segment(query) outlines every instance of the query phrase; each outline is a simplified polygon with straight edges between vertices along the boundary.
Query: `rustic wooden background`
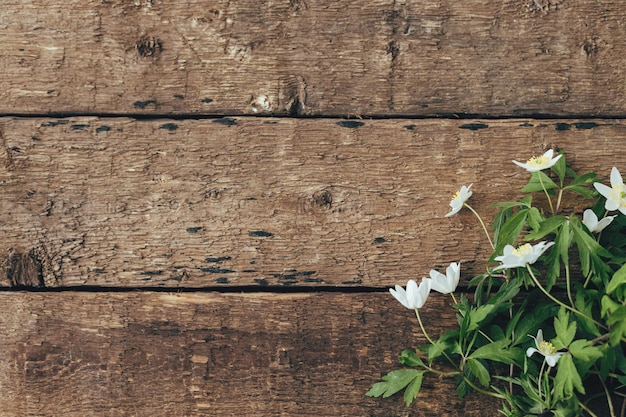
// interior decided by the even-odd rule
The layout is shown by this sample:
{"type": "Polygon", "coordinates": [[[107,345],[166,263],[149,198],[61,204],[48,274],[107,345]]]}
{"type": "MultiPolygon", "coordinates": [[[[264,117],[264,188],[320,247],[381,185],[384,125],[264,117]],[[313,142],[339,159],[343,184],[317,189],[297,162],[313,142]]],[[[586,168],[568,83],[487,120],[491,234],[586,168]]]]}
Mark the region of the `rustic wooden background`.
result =
{"type": "MultiPolygon", "coordinates": [[[[424,341],[409,313],[386,292],[389,286],[426,275],[430,269],[460,260],[466,277],[483,269],[487,243],[469,212],[445,219],[451,195],[463,184],[474,183],[473,206],[488,216],[496,199],[514,199],[527,177],[509,161],[527,158],[552,146],[564,149],[574,167],[607,176],[611,166],[625,167],[626,99],[626,13],[616,0],[468,0],[462,1],[332,0],[197,0],[184,3],[172,0],[0,0],[0,198],[2,237],[0,244],[0,416],[494,416],[481,397],[458,400],[452,381],[426,378],[421,398],[408,410],[399,397],[383,400],[363,397],[364,392],[395,365],[399,350],[424,341]]],[[[425,311],[425,321],[439,330],[454,323],[447,299],[434,295],[425,311]]]]}

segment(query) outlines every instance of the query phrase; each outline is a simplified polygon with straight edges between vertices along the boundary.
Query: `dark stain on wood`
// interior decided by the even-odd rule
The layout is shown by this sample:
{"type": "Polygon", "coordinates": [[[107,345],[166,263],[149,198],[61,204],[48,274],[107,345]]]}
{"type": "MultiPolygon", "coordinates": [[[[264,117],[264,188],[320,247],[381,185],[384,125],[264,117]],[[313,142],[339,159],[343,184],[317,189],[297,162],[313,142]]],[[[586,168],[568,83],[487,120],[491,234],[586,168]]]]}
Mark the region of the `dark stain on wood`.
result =
{"type": "Polygon", "coordinates": [[[570,129],[571,127],[572,126],[568,123],[556,123],[555,125],[555,129],[558,131],[565,131],[570,129]]]}
{"type": "Polygon", "coordinates": [[[89,124],[74,124],[71,126],[72,130],[83,130],[89,128],[89,124]]]}
{"type": "Polygon", "coordinates": [[[588,129],[592,129],[599,126],[600,125],[594,122],[577,122],[579,123],[574,123],[574,126],[578,129],[584,130],[588,129]]]}
{"type": "Polygon", "coordinates": [[[96,133],[107,132],[111,130],[111,128],[109,126],[103,125],[96,128],[96,133]]]}
{"type": "Polygon", "coordinates": [[[218,274],[230,273],[234,273],[237,271],[231,270],[233,269],[214,267],[203,267],[199,268],[202,272],[218,274]]]}
{"type": "Polygon", "coordinates": [[[384,243],[388,241],[383,237],[377,237],[374,239],[374,243],[380,244],[378,243],[384,243]]]}
{"type": "Polygon", "coordinates": [[[151,271],[145,271],[141,272],[141,275],[155,276],[159,276],[163,274],[163,270],[155,270],[151,271]]]}
{"type": "Polygon", "coordinates": [[[136,108],[145,109],[147,106],[152,105],[156,106],[158,104],[157,101],[152,99],[152,100],[139,101],[135,101],[132,105],[136,108]]]}
{"type": "Polygon", "coordinates": [[[413,131],[415,129],[416,125],[412,124],[403,126],[406,130],[411,131],[413,131]]]}
{"type": "Polygon", "coordinates": [[[348,120],[344,120],[346,121],[341,121],[336,124],[339,125],[339,126],[347,128],[356,128],[360,127],[364,125],[364,122],[348,120]]]}
{"type": "Polygon", "coordinates": [[[273,236],[273,234],[269,232],[261,230],[256,230],[254,231],[249,231],[248,235],[252,237],[269,237],[273,236]]]}
{"type": "Polygon", "coordinates": [[[231,127],[229,126],[237,125],[237,121],[235,119],[227,117],[223,118],[213,120],[213,123],[216,123],[225,125],[231,127]]]}
{"type": "Polygon", "coordinates": [[[459,128],[464,129],[466,129],[474,131],[487,128],[489,127],[487,124],[483,123],[470,123],[459,126],[459,128]]]}
{"type": "Polygon", "coordinates": [[[53,121],[46,122],[41,124],[42,127],[56,127],[56,126],[68,124],[70,122],[67,120],[51,120],[53,121]]]}
{"type": "Polygon", "coordinates": [[[178,125],[174,123],[166,123],[162,125],[161,124],[160,129],[165,129],[169,131],[174,131],[178,129],[178,125]]]}
{"type": "Polygon", "coordinates": [[[186,232],[189,233],[198,233],[200,231],[204,230],[204,227],[198,226],[200,227],[190,227],[186,229],[186,232]]]}
{"type": "Polygon", "coordinates": [[[229,282],[228,278],[222,277],[220,278],[218,278],[214,281],[218,284],[228,284],[229,282]]]}
{"type": "Polygon", "coordinates": [[[10,283],[11,287],[16,288],[41,288],[45,287],[43,272],[42,262],[37,255],[33,248],[27,253],[17,252],[10,248],[10,255],[6,262],[6,277],[10,283]]]}
{"type": "Polygon", "coordinates": [[[213,102],[213,99],[209,98],[204,98],[200,101],[203,103],[208,104],[213,102]]]}
{"type": "Polygon", "coordinates": [[[209,257],[205,258],[205,262],[212,263],[220,263],[224,261],[230,260],[233,259],[229,256],[224,256],[220,257],[209,257]]]}

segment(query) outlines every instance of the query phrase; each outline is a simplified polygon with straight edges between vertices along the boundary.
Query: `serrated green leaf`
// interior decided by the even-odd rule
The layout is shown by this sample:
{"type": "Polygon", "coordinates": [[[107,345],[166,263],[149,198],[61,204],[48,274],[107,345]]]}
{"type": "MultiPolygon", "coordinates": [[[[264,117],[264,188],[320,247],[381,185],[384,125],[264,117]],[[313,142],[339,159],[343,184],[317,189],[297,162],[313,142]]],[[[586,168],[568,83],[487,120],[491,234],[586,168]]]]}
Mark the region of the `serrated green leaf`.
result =
{"type": "Polygon", "coordinates": [[[601,313],[602,317],[606,316],[607,312],[611,314],[611,315],[621,307],[623,307],[618,303],[613,300],[608,296],[604,295],[601,300],[601,313]]]}
{"type": "Polygon", "coordinates": [[[468,365],[471,372],[478,379],[480,384],[486,387],[489,387],[491,377],[486,367],[478,360],[470,357],[467,361],[467,365],[468,365]]]}
{"type": "Polygon", "coordinates": [[[563,307],[561,307],[557,316],[554,320],[554,326],[556,334],[555,345],[556,349],[561,349],[570,345],[572,342],[576,334],[576,329],[577,329],[575,321],[570,321],[570,315],[568,311],[563,307]]]}
{"type": "Polygon", "coordinates": [[[485,359],[502,363],[520,365],[523,358],[523,351],[518,348],[508,348],[509,340],[499,340],[494,342],[484,345],[475,350],[469,357],[475,359],[485,359]]]}
{"type": "Polygon", "coordinates": [[[505,246],[509,244],[514,244],[518,238],[525,224],[529,210],[527,209],[521,209],[507,220],[501,228],[496,240],[494,252],[488,262],[494,261],[495,257],[500,255],[505,246]]]}
{"type": "Polygon", "coordinates": [[[524,238],[525,241],[532,241],[541,239],[547,235],[554,232],[563,224],[569,220],[563,216],[554,216],[548,218],[541,222],[539,229],[537,230],[530,231],[524,238]]]}
{"type": "Polygon", "coordinates": [[[554,382],[554,393],[555,399],[559,400],[566,399],[573,395],[575,389],[576,390],[584,395],[585,390],[580,376],[575,366],[571,354],[565,354],[557,361],[557,371],[554,382]]]}
{"type": "Polygon", "coordinates": [[[528,222],[529,226],[533,229],[533,231],[539,230],[541,222],[544,220],[538,209],[535,207],[531,207],[529,210],[528,218],[528,222]]]}
{"type": "Polygon", "coordinates": [[[475,309],[470,310],[469,315],[468,313],[469,318],[469,322],[468,326],[467,331],[472,331],[479,327],[482,322],[493,312],[496,306],[492,304],[486,304],[475,309]]]}
{"type": "Polygon", "coordinates": [[[566,172],[567,165],[565,156],[563,152],[559,152],[560,155],[562,155],[552,168],[553,172],[557,175],[561,183],[562,184],[564,180],[566,172]]]}
{"type": "Polygon", "coordinates": [[[604,356],[602,351],[599,346],[594,346],[591,341],[582,339],[572,342],[569,346],[569,350],[573,357],[582,361],[587,362],[594,362],[598,359],[604,356]]]}
{"type": "Polygon", "coordinates": [[[402,351],[398,359],[400,363],[404,364],[404,365],[412,367],[416,367],[420,366],[425,367],[425,365],[421,358],[417,354],[414,350],[407,350],[402,351]]]}
{"type": "Polygon", "coordinates": [[[527,185],[523,189],[522,187],[522,192],[529,193],[558,188],[557,184],[551,179],[542,171],[539,171],[531,173],[531,177],[527,185]]]}
{"type": "Polygon", "coordinates": [[[619,286],[626,283],[626,263],[619,270],[615,272],[608,284],[605,291],[609,294],[613,293],[619,286]]]}
{"type": "Polygon", "coordinates": [[[395,370],[382,377],[382,381],[375,383],[369,391],[364,395],[371,397],[381,397],[386,398],[400,391],[412,383],[415,378],[422,378],[425,371],[421,370],[407,369],[401,369],[399,370],[395,370]]]}
{"type": "Polygon", "coordinates": [[[416,376],[411,382],[405,390],[404,394],[404,398],[406,406],[410,406],[413,401],[418,395],[422,385],[423,373],[416,376]]]}

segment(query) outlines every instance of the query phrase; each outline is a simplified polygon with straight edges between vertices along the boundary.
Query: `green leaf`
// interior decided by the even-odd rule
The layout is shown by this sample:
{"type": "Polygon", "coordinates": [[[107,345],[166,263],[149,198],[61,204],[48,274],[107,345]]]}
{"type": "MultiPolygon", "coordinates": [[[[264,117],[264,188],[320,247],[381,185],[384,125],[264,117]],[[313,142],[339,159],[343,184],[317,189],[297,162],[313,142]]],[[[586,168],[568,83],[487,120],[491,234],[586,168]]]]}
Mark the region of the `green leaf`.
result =
{"type": "Polygon", "coordinates": [[[575,358],[585,362],[594,362],[598,359],[604,356],[602,351],[600,347],[593,345],[591,341],[581,339],[573,342],[569,347],[569,351],[575,358]]]}
{"type": "Polygon", "coordinates": [[[472,374],[477,377],[481,385],[488,387],[490,382],[490,375],[487,369],[479,360],[472,358],[468,358],[467,363],[472,374]]]}
{"type": "Polygon", "coordinates": [[[538,230],[534,230],[530,232],[525,236],[524,241],[532,241],[541,239],[547,235],[554,232],[563,224],[567,222],[567,218],[563,216],[554,216],[546,219],[541,223],[538,230]]]}
{"type": "Polygon", "coordinates": [[[425,365],[421,358],[417,354],[414,350],[407,350],[402,351],[398,359],[400,363],[401,363],[407,366],[414,367],[420,366],[425,367],[425,365]]]}
{"type": "MultiPolygon", "coordinates": [[[[402,369],[400,370],[395,370],[382,377],[382,382],[375,383],[369,391],[364,395],[371,397],[381,397],[386,398],[398,392],[406,387],[410,384],[412,384],[415,379],[419,378],[420,380],[419,384],[421,385],[421,380],[426,371],[422,370],[406,369],[402,369]]],[[[416,390],[419,391],[419,385],[416,390]]],[[[415,391],[415,387],[413,387],[413,392],[415,391]]]]}
{"type": "Polygon", "coordinates": [[[508,348],[509,340],[499,340],[494,342],[484,345],[475,350],[469,357],[475,359],[486,359],[491,361],[495,361],[507,364],[521,365],[523,358],[523,353],[521,349],[517,348],[508,348]]]}
{"type": "Polygon", "coordinates": [[[411,382],[405,390],[404,394],[404,398],[406,406],[410,406],[413,401],[419,393],[422,383],[423,377],[423,373],[417,375],[411,382]]]}
{"type": "Polygon", "coordinates": [[[467,331],[472,331],[479,327],[482,322],[491,314],[496,306],[492,304],[487,304],[474,309],[469,312],[469,323],[467,331]]]}
{"type": "Polygon", "coordinates": [[[561,307],[557,316],[554,320],[554,326],[556,334],[556,340],[555,346],[557,349],[561,349],[570,345],[575,337],[576,331],[576,321],[570,321],[570,315],[564,307],[561,307]]]}
{"type": "Polygon", "coordinates": [[[609,294],[613,293],[619,286],[626,283],[626,263],[617,271],[615,273],[609,282],[606,288],[606,292],[609,294]]]}
{"type": "Polygon", "coordinates": [[[558,153],[562,155],[561,157],[555,164],[552,168],[553,172],[557,175],[562,185],[564,180],[566,172],[567,165],[565,156],[563,152],[558,153]]]}
{"type": "Polygon", "coordinates": [[[558,188],[557,184],[551,179],[542,171],[539,171],[531,173],[531,177],[527,185],[523,189],[522,187],[522,192],[529,193],[558,188]]]}
{"type": "Polygon", "coordinates": [[[582,175],[578,176],[568,185],[563,189],[577,193],[587,198],[592,198],[596,197],[598,193],[594,189],[589,187],[597,180],[597,173],[587,173],[582,175]]]}
{"type": "Polygon", "coordinates": [[[558,400],[566,399],[573,395],[575,389],[584,395],[585,391],[581,378],[570,354],[565,354],[557,361],[557,371],[554,382],[554,391],[555,399],[558,400]]]}
{"type": "Polygon", "coordinates": [[[489,262],[493,261],[495,257],[500,255],[504,247],[509,244],[511,245],[515,243],[519,236],[525,224],[529,210],[527,209],[521,209],[507,220],[501,228],[495,243],[496,246],[492,255],[489,260],[489,262]]]}
{"type": "Polygon", "coordinates": [[[528,222],[533,231],[539,230],[541,222],[544,220],[538,209],[536,207],[532,207],[529,209],[528,218],[528,222]]]}

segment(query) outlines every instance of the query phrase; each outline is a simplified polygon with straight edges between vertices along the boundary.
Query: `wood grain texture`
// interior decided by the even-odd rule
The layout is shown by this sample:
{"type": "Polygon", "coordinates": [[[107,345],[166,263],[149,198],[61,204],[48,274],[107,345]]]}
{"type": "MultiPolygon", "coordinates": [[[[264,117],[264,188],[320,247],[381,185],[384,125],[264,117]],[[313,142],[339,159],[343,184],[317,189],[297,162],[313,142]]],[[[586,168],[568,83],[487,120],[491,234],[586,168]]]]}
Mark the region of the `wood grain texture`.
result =
{"type": "MultiPolygon", "coordinates": [[[[424,381],[424,397],[411,409],[406,409],[401,397],[382,400],[364,397],[364,392],[383,375],[398,366],[395,359],[400,350],[424,342],[412,312],[402,307],[388,294],[290,294],[142,293],[5,293],[0,294],[0,302],[4,307],[0,320],[0,416],[152,416],[328,416],[409,416],[492,417],[495,412],[481,397],[472,395],[464,402],[457,398],[453,381],[427,376],[424,381]]],[[[434,295],[422,315],[434,334],[441,331],[442,317],[453,322],[448,297],[434,295]]]]}
{"type": "Polygon", "coordinates": [[[624,16],[620,1],[550,0],[483,0],[423,2],[401,2],[389,0],[286,0],[266,2],[247,0],[211,0],[180,2],[172,0],[98,0],[62,2],[48,0],[4,1],[0,13],[0,114],[180,114],[243,115],[268,113],[278,115],[435,115],[439,114],[524,115],[543,114],[624,116],[626,107],[624,16]]]}
{"type": "Polygon", "coordinates": [[[625,167],[625,122],[612,120],[578,121],[510,120],[506,121],[394,120],[341,121],[330,119],[229,118],[210,120],[171,120],[141,121],[119,118],[29,119],[0,119],[0,182],[3,239],[0,245],[3,286],[49,287],[83,285],[120,287],[311,286],[350,286],[383,287],[426,275],[431,268],[443,268],[453,261],[462,263],[465,277],[483,272],[490,251],[482,231],[469,211],[444,219],[452,194],[464,184],[474,183],[472,205],[489,220],[494,213],[491,203],[521,198],[519,190],[527,181],[527,173],[511,163],[511,159],[524,160],[553,146],[565,150],[575,170],[596,170],[605,179],[612,166],[625,167]]]}

